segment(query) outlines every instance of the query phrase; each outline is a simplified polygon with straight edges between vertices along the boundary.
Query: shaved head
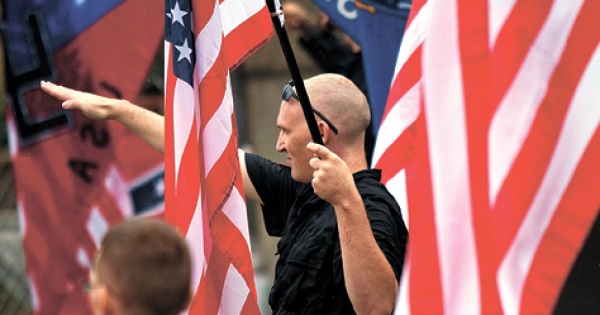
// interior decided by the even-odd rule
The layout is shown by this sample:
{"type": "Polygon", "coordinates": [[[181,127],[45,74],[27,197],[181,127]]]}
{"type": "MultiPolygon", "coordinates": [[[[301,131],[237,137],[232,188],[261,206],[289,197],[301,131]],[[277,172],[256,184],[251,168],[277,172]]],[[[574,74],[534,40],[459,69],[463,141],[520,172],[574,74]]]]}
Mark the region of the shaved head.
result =
{"type": "Polygon", "coordinates": [[[370,122],[370,109],[366,97],[358,87],[349,79],[341,75],[340,74],[321,74],[305,80],[305,86],[312,106],[321,112],[334,123],[340,131],[340,135],[344,142],[363,141],[362,138],[370,122]]]}

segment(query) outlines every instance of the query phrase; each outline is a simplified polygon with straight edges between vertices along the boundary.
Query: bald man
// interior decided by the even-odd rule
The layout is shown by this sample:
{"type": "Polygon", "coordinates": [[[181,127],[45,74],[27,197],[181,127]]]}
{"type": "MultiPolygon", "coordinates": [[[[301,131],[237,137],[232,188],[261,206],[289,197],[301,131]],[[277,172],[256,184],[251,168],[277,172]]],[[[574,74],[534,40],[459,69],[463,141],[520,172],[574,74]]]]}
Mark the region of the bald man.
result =
{"type": "MultiPolygon", "coordinates": [[[[312,104],[323,146],[313,143],[292,81],[284,86],[277,125],[280,131],[275,149],[286,156],[286,165],[277,164],[259,156],[239,151],[246,195],[262,204],[265,225],[269,234],[280,238],[277,248],[278,259],[275,272],[275,280],[268,300],[274,314],[390,314],[393,310],[402,268],[408,234],[397,203],[380,181],[380,171],[368,168],[364,146],[365,133],[370,120],[369,106],[365,96],[349,79],[337,74],[323,74],[305,80],[304,84],[312,104]]],[[[63,101],[63,108],[80,110],[91,119],[115,119],[126,125],[158,150],[164,150],[164,128],[163,117],[123,100],[115,100],[73,90],[43,82],[42,87],[45,91],[63,101]]]]}

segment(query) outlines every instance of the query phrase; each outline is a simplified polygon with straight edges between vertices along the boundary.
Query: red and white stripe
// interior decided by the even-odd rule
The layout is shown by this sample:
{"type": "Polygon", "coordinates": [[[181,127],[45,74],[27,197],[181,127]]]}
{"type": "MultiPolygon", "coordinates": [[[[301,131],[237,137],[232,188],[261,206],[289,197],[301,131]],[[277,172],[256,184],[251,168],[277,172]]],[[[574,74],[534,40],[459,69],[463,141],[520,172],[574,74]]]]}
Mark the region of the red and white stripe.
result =
{"type": "Polygon", "coordinates": [[[165,166],[166,198],[165,217],[185,234],[192,251],[194,269],[192,282],[195,293],[188,314],[259,314],[250,247],[246,210],[239,164],[237,158],[237,130],[230,83],[229,72],[270,38],[273,30],[265,2],[254,0],[196,0],[192,2],[194,31],[195,37],[196,63],[193,87],[177,79],[172,72],[171,46],[167,41],[165,47],[166,98],[165,107],[165,166]]]}
{"type": "Polygon", "coordinates": [[[494,314],[550,314],[570,269],[600,208],[600,167],[595,165],[600,156],[600,2],[592,0],[451,0],[414,1],[373,156],[374,166],[383,170],[383,180],[409,214],[410,242],[398,300],[397,313],[494,314]]]}

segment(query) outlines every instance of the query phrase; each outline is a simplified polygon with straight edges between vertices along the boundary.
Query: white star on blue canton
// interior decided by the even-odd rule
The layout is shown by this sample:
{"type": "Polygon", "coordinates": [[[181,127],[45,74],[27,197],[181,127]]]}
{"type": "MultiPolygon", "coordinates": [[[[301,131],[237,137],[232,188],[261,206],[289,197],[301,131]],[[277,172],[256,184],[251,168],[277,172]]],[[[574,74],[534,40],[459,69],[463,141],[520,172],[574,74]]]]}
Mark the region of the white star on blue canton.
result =
{"type": "Polygon", "coordinates": [[[171,23],[174,24],[175,22],[179,22],[182,26],[185,26],[183,21],[183,17],[189,13],[181,10],[177,1],[175,4],[175,6],[171,11],[172,16],[172,20],[171,23]]]}
{"type": "Polygon", "coordinates": [[[175,45],[175,47],[179,52],[180,54],[178,58],[177,62],[181,61],[183,59],[187,59],[190,64],[191,64],[191,56],[192,50],[189,46],[186,39],[183,44],[184,45],[179,46],[175,45]]]}

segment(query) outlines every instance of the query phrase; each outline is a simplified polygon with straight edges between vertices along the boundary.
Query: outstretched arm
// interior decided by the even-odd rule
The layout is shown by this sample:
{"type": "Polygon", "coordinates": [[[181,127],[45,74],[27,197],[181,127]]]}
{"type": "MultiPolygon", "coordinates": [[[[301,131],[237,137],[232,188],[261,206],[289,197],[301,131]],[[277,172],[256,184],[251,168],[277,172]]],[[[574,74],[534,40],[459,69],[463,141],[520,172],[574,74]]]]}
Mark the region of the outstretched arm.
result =
{"type": "Polygon", "coordinates": [[[312,185],[316,194],[333,205],[337,218],[343,265],[344,278],[349,297],[357,314],[390,314],[394,307],[398,285],[392,268],[376,241],[372,231],[363,202],[354,182],[351,171],[343,160],[325,147],[310,142],[306,147],[316,155],[310,161],[310,166],[314,169],[312,185]]]}
{"type": "Polygon", "coordinates": [[[126,100],[116,99],[104,97],[59,86],[49,82],[41,81],[41,88],[50,95],[62,101],[62,108],[69,110],[79,110],[86,116],[94,120],[104,120],[113,119],[123,124],[158,151],[164,152],[164,117],[156,113],[134,104],[126,100]]]}
{"type": "MultiPolygon", "coordinates": [[[[62,101],[62,108],[69,110],[79,110],[86,116],[94,120],[104,120],[113,119],[123,124],[158,151],[164,152],[164,117],[156,113],[131,103],[127,100],[113,99],[71,89],[48,82],[42,81],[41,88],[50,95],[62,101]]],[[[240,149],[238,153],[242,171],[246,196],[259,202],[261,201],[248,176],[245,163],[244,152],[240,149]]]]}

